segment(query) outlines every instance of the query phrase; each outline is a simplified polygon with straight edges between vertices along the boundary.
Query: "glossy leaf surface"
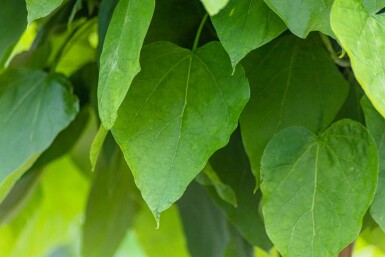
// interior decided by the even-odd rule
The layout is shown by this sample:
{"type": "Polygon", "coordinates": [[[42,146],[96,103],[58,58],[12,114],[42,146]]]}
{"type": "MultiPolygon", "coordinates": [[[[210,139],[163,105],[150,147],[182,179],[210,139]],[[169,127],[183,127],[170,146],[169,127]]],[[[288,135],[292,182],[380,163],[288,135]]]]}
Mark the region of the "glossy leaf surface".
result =
{"type": "Polygon", "coordinates": [[[261,167],[263,183],[261,185],[263,196],[263,212],[267,231],[269,236],[281,254],[286,257],[299,256],[305,256],[319,257],[324,256],[337,257],[339,252],[356,238],[360,231],[363,218],[373,198],[376,189],[378,166],[378,159],[376,145],[369,133],[361,124],[350,120],[343,120],[334,124],[318,136],[301,127],[291,127],[280,132],[269,142],[262,158],[261,167]]]}
{"type": "Polygon", "coordinates": [[[248,82],[241,67],[237,68],[233,76],[230,61],[226,53],[218,43],[210,43],[192,52],[170,43],[154,43],[144,47],[141,59],[142,71],[135,80],[119,112],[119,117],[112,131],[114,136],[124,153],[126,159],[134,175],[136,182],[145,200],[158,220],[160,213],[181,197],[186,187],[198,173],[202,170],[212,153],[227,143],[231,134],[236,127],[239,115],[249,97],[248,82]]]}
{"type": "Polygon", "coordinates": [[[219,38],[223,46],[230,56],[233,67],[251,51],[267,43],[276,37],[284,31],[286,27],[282,20],[267,6],[263,0],[231,0],[227,6],[218,14],[212,17],[211,19],[216,30],[219,38]],[[240,47],[240,42],[242,42],[242,47],[240,47]]]}
{"type": "Polygon", "coordinates": [[[331,13],[331,22],[332,28],[339,42],[349,55],[352,67],[356,78],[375,107],[382,116],[385,117],[385,65],[384,61],[385,51],[385,42],[382,37],[385,33],[385,16],[372,14],[367,12],[361,0],[336,0],[331,13]]]}
{"type": "Polygon", "coordinates": [[[134,78],[140,70],[139,58],[144,39],[152,18],[153,13],[155,6],[155,0],[121,0],[117,4],[108,28],[100,59],[100,67],[98,93],[98,103],[100,118],[105,128],[109,130],[113,125],[116,119],[118,110],[134,78]]]}
{"type": "Polygon", "coordinates": [[[60,131],[64,129],[74,118],[78,111],[78,99],[72,94],[72,90],[67,80],[59,75],[48,75],[39,71],[17,70],[12,70],[2,74],[0,78],[0,132],[0,164],[0,183],[1,187],[0,192],[0,200],[2,200],[10,188],[16,181],[33,163],[42,152],[48,148],[60,131]]]}
{"type": "Polygon", "coordinates": [[[348,85],[323,47],[319,35],[311,35],[308,39],[303,40],[291,35],[284,35],[269,44],[254,51],[243,62],[250,83],[251,91],[250,100],[240,118],[242,136],[245,148],[250,160],[252,169],[257,181],[258,188],[260,177],[259,173],[261,156],[266,145],[275,133],[286,127],[296,125],[305,127],[314,132],[324,129],[331,123],[344,102],[348,92],[348,85]]]}

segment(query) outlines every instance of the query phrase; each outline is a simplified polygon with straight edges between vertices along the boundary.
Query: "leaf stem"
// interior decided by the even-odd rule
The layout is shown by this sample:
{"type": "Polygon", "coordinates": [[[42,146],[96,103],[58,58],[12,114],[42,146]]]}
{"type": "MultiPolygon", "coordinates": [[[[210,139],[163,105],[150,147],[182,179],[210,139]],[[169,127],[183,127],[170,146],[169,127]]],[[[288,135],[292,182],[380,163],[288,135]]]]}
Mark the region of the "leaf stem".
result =
{"type": "Polygon", "coordinates": [[[203,28],[208,16],[207,12],[202,19],[197,32],[194,42],[193,46],[192,51],[195,51],[198,46],[199,41],[201,33],[203,29],[203,28]]]}
{"type": "MultiPolygon", "coordinates": [[[[339,56],[338,56],[333,47],[328,36],[322,33],[319,33],[322,41],[325,47],[328,51],[329,52],[332,59],[335,63],[336,64],[340,66],[340,67],[347,68],[351,66],[350,62],[351,61],[342,59],[343,55],[339,56]]],[[[342,51],[344,51],[343,48],[342,51]]]]}

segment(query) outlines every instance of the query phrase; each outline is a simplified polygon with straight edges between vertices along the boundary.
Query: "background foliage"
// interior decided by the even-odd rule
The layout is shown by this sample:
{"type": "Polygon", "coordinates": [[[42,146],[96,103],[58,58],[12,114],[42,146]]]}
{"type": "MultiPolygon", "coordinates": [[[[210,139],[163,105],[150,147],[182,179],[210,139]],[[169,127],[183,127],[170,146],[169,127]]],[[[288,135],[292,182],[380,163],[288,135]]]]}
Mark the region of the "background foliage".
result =
{"type": "Polygon", "coordinates": [[[314,0],[292,1],[264,0],[25,0],[1,0],[0,5],[0,191],[0,255],[12,257],[54,257],[65,256],[102,257],[116,256],[171,257],[338,256],[341,251],[354,241],[354,256],[385,256],[385,174],[384,170],[385,100],[385,1],[345,0],[314,0]]]}

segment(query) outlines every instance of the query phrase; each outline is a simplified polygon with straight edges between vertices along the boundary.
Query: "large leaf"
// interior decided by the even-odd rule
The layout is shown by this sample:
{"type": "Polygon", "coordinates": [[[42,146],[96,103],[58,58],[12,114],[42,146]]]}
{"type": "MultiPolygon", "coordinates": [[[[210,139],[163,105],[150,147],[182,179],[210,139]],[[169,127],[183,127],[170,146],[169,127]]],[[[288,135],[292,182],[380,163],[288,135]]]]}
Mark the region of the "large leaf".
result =
{"type": "Polygon", "coordinates": [[[300,256],[305,257],[322,257],[326,256],[337,257],[339,252],[357,237],[360,231],[363,218],[375,194],[378,168],[378,161],[376,145],[369,133],[360,123],[349,120],[343,120],[334,124],[321,134],[317,136],[302,127],[293,127],[283,130],[272,139],[267,146],[261,161],[263,204],[263,211],[267,232],[276,247],[284,257],[300,256]]]}
{"type": "Polygon", "coordinates": [[[376,1],[370,0],[362,0],[363,3],[366,9],[369,13],[374,14],[376,13],[385,7],[385,0],[374,0],[376,1]]]}
{"type": "Polygon", "coordinates": [[[330,10],[334,0],[295,0],[291,1],[273,0],[264,0],[270,7],[273,11],[277,13],[287,25],[290,30],[296,35],[303,38],[307,37],[308,33],[312,31],[320,31],[328,35],[333,35],[332,31],[330,27],[330,10]]]}
{"type": "Polygon", "coordinates": [[[233,67],[251,51],[267,43],[279,35],[287,28],[279,17],[265,4],[263,0],[231,0],[227,6],[218,14],[212,17],[211,19],[216,30],[219,38],[223,46],[230,56],[233,67]],[[239,46],[239,42],[242,42],[242,47],[239,46]]]}
{"type": "Polygon", "coordinates": [[[331,22],[332,28],[340,43],[349,55],[354,73],[359,82],[376,109],[385,117],[385,64],[384,60],[385,52],[385,42],[382,37],[385,33],[385,16],[371,14],[367,12],[361,0],[336,0],[331,13],[331,22]]]}
{"type": "Polygon", "coordinates": [[[210,256],[211,257],[223,257],[230,239],[228,223],[223,211],[215,204],[206,190],[196,182],[192,182],[188,187],[184,195],[178,202],[181,217],[190,253],[192,257],[210,256]]]}
{"type": "Polygon", "coordinates": [[[251,92],[250,100],[241,116],[241,130],[245,148],[250,160],[253,172],[257,180],[257,188],[259,184],[260,159],[266,145],[273,135],[285,127],[296,125],[303,126],[314,132],[324,129],[330,124],[342,105],[348,93],[348,85],[332,61],[317,35],[310,35],[306,41],[291,35],[284,35],[271,43],[252,52],[244,61],[245,70],[250,82],[251,92]]]}
{"type": "Polygon", "coordinates": [[[118,118],[112,132],[115,138],[122,149],[136,180],[137,185],[157,220],[162,211],[166,209],[182,195],[186,187],[198,173],[202,170],[212,153],[226,144],[232,132],[236,127],[239,115],[249,97],[248,82],[241,67],[235,70],[234,75],[228,56],[219,43],[210,43],[192,52],[170,43],[162,42],[148,45],[144,48],[141,58],[142,71],[135,79],[128,95],[120,108],[118,118]]]}
{"type": "Polygon", "coordinates": [[[203,4],[208,13],[212,16],[213,15],[215,15],[228,4],[229,0],[201,0],[201,1],[203,4]]]}
{"type": "Polygon", "coordinates": [[[25,29],[27,25],[27,12],[25,8],[25,0],[2,0],[0,4],[0,23],[2,24],[0,27],[0,68],[2,68],[2,63],[6,61],[1,59],[7,59],[6,53],[10,53],[14,45],[21,35],[25,29]],[[10,21],[12,21],[12,26],[10,22],[10,21]]]}
{"type": "Polygon", "coordinates": [[[140,70],[139,60],[141,48],[152,17],[155,6],[155,0],[120,0],[117,5],[114,12],[106,34],[100,59],[99,87],[98,88],[98,104],[100,117],[103,124],[106,129],[111,129],[116,119],[118,110],[134,78],[140,70]]]}
{"type": "Polygon", "coordinates": [[[58,75],[48,75],[39,71],[17,70],[11,70],[2,74],[0,78],[0,161],[0,201],[2,200],[11,187],[16,181],[33,163],[42,152],[47,149],[59,132],[65,128],[74,118],[79,108],[77,98],[73,95],[66,79],[58,75]]]}
{"type": "Polygon", "coordinates": [[[379,154],[379,171],[378,184],[376,194],[370,209],[373,219],[379,224],[381,228],[385,231],[385,171],[385,120],[374,108],[367,97],[362,97],[361,103],[365,116],[366,125],[369,131],[373,137],[377,145],[379,154]]]}
{"type": "Polygon", "coordinates": [[[60,5],[63,1],[64,0],[25,0],[26,4],[27,4],[28,16],[28,23],[30,23],[36,19],[44,17],[48,15],[60,5]]]}
{"type": "Polygon", "coordinates": [[[136,201],[136,194],[137,189],[134,184],[132,176],[119,149],[116,147],[112,158],[105,160],[100,160],[97,167],[87,206],[85,222],[83,232],[82,256],[87,257],[112,257],[125,235],[128,228],[132,223],[134,215],[139,207],[136,201]]]}
{"type": "Polygon", "coordinates": [[[247,241],[268,251],[272,247],[272,243],[267,236],[262,218],[260,214],[259,206],[261,199],[260,190],[254,194],[255,183],[248,159],[243,147],[239,130],[236,130],[231,137],[229,144],[225,147],[217,151],[210,159],[210,164],[222,181],[228,185],[234,190],[237,200],[237,208],[215,197],[216,202],[224,209],[227,216],[234,226],[247,241]]]}

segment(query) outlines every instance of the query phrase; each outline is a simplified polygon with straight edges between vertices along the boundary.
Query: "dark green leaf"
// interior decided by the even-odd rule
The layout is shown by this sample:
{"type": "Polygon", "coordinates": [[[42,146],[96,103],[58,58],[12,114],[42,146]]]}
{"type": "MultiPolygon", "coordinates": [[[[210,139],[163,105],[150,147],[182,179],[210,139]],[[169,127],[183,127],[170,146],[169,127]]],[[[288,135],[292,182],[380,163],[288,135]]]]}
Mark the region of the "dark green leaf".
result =
{"type": "Polygon", "coordinates": [[[27,13],[24,0],[2,0],[0,4],[0,23],[2,24],[0,27],[0,70],[8,57],[4,55],[10,52],[16,42],[24,31],[27,25],[27,13]],[[10,21],[13,21],[11,26],[10,21]]]}
{"type": "Polygon", "coordinates": [[[379,224],[381,228],[385,231],[385,179],[385,121],[383,117],[378,113],[370,102],[368,98],[364,96],[361,101],[362,106],[365,116],[366,125],[369,131],[373,137],[377,145],[379,157],[379,171],[378,184],[376,194],[370,209],[371,214],[374,220],[379,224]]]}
{"type": "Polygon", "coordinates": [[[221,209],[217,207],[204,188],[195,182],[192,182],[189,186],[183,196],[178,202],[180,212],[189,249],[192,257],[200,257],[204,256],[217,257],[223,257],[228,243],[230,239],[227,220],[226,217],[221,209]]]}
{"type": "Polygon", "coordinates": [[[334,124],[321,134],[317,136],[305,129],[300,127],[287,128],[276,135],[268,144],[263,155],[261,164],[263,203],[263,213],[268,234],[278,250],[285,257],[299,256],[304,257],[322,257],[326,256],[337,257],[339,252],[356,238],[360,231],[363,218],[375,194],[378,171],[378,159],[376,145],[369,133],[361,124],[350,120],[343,120],[334,124]]]}
{"type": "Polygon", "coordinates": [[[293,1],[271,0],[264,0],[270,7],[273,11],[277,13],[287,25],[290,30],[296,35],[300,37],[305,38],[312,31],[320,31],[328,35],[332,36],[333,34],[330,25],[329,16],[330,18],[330,10],[334,0],[297,0],[293,1]]]}
{"type": "Polygon", "coordinates": [[[118,110],[134,78],[140,70],[139,58],[142,45],[152,17],[155,6],[155,0],[120,0],[117,5],[108,28],[100,59],[100,71],[99,76],[98,99],[99,112],[102,123],[107,130],[111,129],[116,119],[118,110]]]}
{"type": "MultiPolygon", "coordinates": [[[[87,257],[112,257],[125,235],[128,228],[131,224],[135,213],[139,207],[135,199],[138,195],[132,176],[118,148],[116,150],[111,160],[100,160],[96,170],[95,175],[88,202],[84,227],[83,232],[82,256],[87,257]]],[[[106,156],[100,156],[101,159],[106,156]]]]}
{"type": "Polygon", "coordinates": [[[267,143],[278,131],[286,127],[296,125],[303,126],[314,132],[324,129],[331,123],[344,102],[348,92],[348,85],[323,47],[320,38],[315,34],[310,36],[306,41],[291,35],[284,35],[269,44],[254,51],[244,61],[246,73],[250,82],[251,92],[250,100],[241,116],[241,130],[245,148],[250,160],[252,169],[257,181],[257,188],[259,184],[260,159],[267,143]]]}
{"type": "Polygon", "coordinates": [[[0,193],[0,200],[2,200],[12,186],[17,180],[33,163],[44,150],[47,149],[59,132],[65,128],[74,118],[79,108],[77,98],[72,94],[70,86],[65,78],[56,74],[50,75],[38,71],[18,70],[11,70],[2,74],[0,78],[0,132],[0,164],[0,182],[1,186],[0,193]]]}
{"type": "Polygon", "coordinates": [[[268,251],[272,246],[272,244],[268,238],[265,229],[260,213],[259,208],[261,197],[260,191],[257,191],[254,195],[255,182],[251,171],[249,162],[243,147],[239,130],[236,130],[232,136],[228,145],[222,149],[218,150],[210,159],[210,163],[214,170],[223,182],[230,186],[234,190],[238,204],[236,208],[221,200],[217,197],[213,197],[216,201],[224,210],[229,219],[242,236],[252,244],[260,247],[268,251]]]}
{"type": "Polygon", "coordinates": [[[230,242],[228,243],[224,257],[254,257],[253,248],[239,233],[236,229],[229,225],[230,242]]]}
{"type": "Polygon", "coordinates": [[[332,28],[339,42],[349,55],[355,76],[376,109],[385,117],[385,89],[384,85],[385,81],[385,63],[383,59],[385,54],[385,42],[382,37],[385,33],[385,16],[371,14],[367,12],[361,0],[336,0],[331,13],[331,22],[332,28]]]}
{"type": "Polygon", "coordinates": [[[231,62],[233,67],[251,51],[267,43],[279,35],[287,28],[279,17],[265,4],[263,0],[230,0],[229,4],[218,14],[212,17],[211,19],[216,30],[219,38],[223,46],[230,56],[231,62]],[[240,41],[242,44],[240,48],[240,41]]]}
{"type": "Polygon", "coordinates": [[[169,43],[162,42],[150,44],[144,48],[141,58],[142,71],[135,79],[128,95],[120,108],[118,119],[112,131],[115,138],[122,149],[144,198],[157,220],[160,213],[181,197],[186,187],[203,168],[213,152],[225,145],[229,139],[230,135],[237,125],[238,117],[249,97],[248,82],[241,67],[235,70],[233,76],[230,61],[226,53],[219,43],[211,43],[193,52],[169,43]]]}

